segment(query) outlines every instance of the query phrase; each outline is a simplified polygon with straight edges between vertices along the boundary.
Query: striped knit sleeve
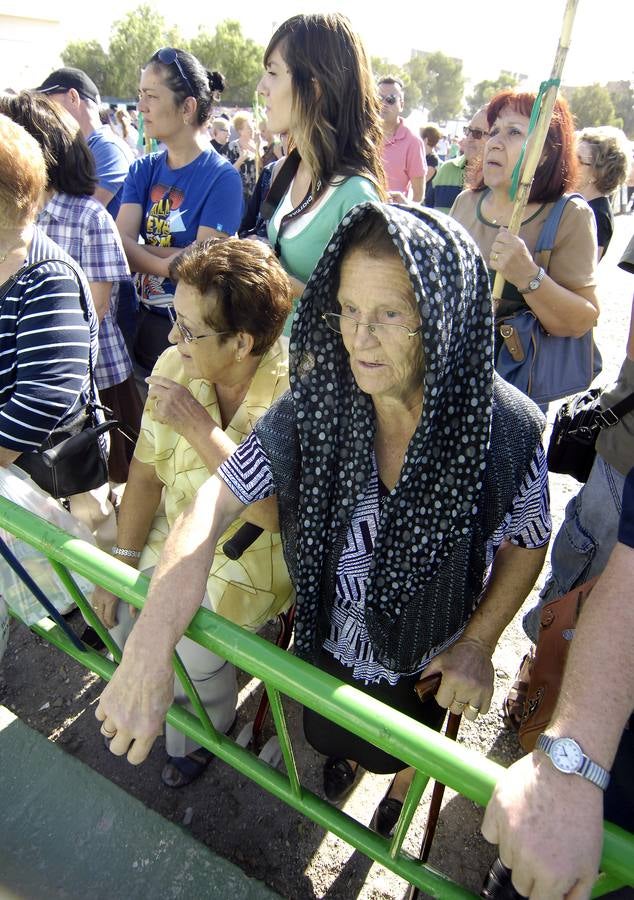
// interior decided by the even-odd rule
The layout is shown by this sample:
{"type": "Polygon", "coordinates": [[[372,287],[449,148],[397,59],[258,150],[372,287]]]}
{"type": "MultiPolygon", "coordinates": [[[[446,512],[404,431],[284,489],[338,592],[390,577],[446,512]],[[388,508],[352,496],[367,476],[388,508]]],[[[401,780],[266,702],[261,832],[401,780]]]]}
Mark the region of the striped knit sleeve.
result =
{"type": "Polygon", "coordinates": [[[548,543],[552,528],[549,503],[548,470],[543,448],[541,443],[537,449],[509,512],[500,526],[491,537],[495,548],[506,539],[517,546],[533,549],[541,547],[548,543]]]}
{"type": "Polygon", "coordinates": [[[18,282],[3,302],[0,324],[0,380],[3,385],[0,414],[0,445],[20,452],[38,448],[57,424],[72,408],[81,393],[86,377],[90,344],[89,326],[82,311],[78,284],[64,264],[53,261],[43,264],[41,270],[18,282]]]}
{"type": "Polygon", "coordinates": [[[248,505],[273,495],[275,491],[271,469],[266,455],[255,432],[252,432],[236,449],[230,458],[217,469],[217,473],[242,503],[248,505]]]}

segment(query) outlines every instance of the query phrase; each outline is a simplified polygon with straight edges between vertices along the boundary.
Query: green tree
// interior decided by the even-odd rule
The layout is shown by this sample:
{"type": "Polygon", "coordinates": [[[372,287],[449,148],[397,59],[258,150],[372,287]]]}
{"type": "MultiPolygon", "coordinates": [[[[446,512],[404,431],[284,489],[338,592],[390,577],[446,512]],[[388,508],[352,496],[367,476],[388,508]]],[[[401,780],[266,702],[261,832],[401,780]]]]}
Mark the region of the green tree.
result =
{"type": "Polygon", "coordinates": [[[89,41],[75,41],[68,44],[62,53],[62,60],[64,65],[81,69],[94,81],[101,93],[105,93],[105,86],[109,70],[109,61],[107,53],[97,40],[89,41]]]}
{"type": "Polygon", "coordinates": [[[613,101],[607,88],[596,83],[591,85],[576,87],[571,90],[569,102],[571,110],[576,121],[577,128],[591,127],[603,125],[610,125],[622,127],[624,121],[616,116],[613,101]]]}
{"type": "Polygon", "coordinates": [[[109,49],[109,73],[106,83],[105,93],[122,98],[130,98],[137,95],[140,69],[155,52],[164,45],[164,38],[166,31],[164,19],[148,4],[143,4],[112,25],[109,49]]]}
{"type": "Polygon", "coordinates": [[[243,35],[240,22],[232,20],[226,20],[218,24],[213,34],[201,27],[197,35],[192,39],[190,47],[192,53],[210,70],[216,70],[222,73],[226,80],[226,86],[222,102],[232,105],[249,106],[253,104],[257,84],[262,74],[262,63],[264,48],[243,35]]]}
{"type": "Polygon", "coordinates": [[[464,80],[461,60],[450,57],[439,51],[427,54],[415,56],[404,67],[421,91],[423,105],[429,109],[432,120],[442,122],[457,116],[461,112],[463,104],[464,80]]]}
{"type": "Polygon", "coordinates": [[[512,73],[502,70],[496,80],[484,80],[477,83],[474,87],[473,93],[467,99],[467,111],[470,118],[483,106],[486,105],[493,96],[501,91],[515,88],[518,83],[517,77],[512,73]]]}
{"type": "Polygon", "coordinates": [[[621,119],[623,123],[622,127],[626,134],[630,140],[634,139],[634,90],[631,82],[627,81],[610,82],[607,87],[614,106],[616,117],[621,119]]]}

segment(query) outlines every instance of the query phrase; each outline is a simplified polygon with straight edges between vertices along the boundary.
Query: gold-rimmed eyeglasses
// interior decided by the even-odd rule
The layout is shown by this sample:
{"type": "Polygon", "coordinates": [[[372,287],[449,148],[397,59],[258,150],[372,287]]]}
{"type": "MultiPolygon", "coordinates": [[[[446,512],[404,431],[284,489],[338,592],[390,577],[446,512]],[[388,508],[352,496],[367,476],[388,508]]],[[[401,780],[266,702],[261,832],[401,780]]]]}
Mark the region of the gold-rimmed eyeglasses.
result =
{"type": "Polygon", "coordinates": [[[403,332],[409,338],[418,335],[422,328],[422,324],[414,330],[403,324],[373,322],[363,323],[356,318],[348,315],[333,313],[325,313],[321,316],[330,329],[339,334],[346,335],[356,332],[360,325],[366,327],[369,333],[375,336],[380,340],[390,339],[398,336],[403,332]]]}

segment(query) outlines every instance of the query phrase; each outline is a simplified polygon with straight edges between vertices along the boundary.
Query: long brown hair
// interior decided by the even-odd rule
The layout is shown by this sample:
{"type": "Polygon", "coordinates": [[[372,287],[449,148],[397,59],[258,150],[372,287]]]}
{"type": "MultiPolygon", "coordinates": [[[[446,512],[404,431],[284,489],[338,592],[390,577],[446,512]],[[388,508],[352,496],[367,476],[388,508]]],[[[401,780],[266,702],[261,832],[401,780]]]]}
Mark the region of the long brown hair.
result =
{"type": "Polygon", "coordinates": [[[274,33],[264,54],[264,65],[277,47],[291,73],[293,93],[293,142],[311,170],[314,188],[318,179],[327,184],[336,176],[364,175],[374,183],[381,197],[385,199],[385,178],[381,156],[382,134],[379,103],[367,53],[358,35],[352,30],[349,20],[339,13],[326,14],[299,14],[288,19],[274,33]]]}

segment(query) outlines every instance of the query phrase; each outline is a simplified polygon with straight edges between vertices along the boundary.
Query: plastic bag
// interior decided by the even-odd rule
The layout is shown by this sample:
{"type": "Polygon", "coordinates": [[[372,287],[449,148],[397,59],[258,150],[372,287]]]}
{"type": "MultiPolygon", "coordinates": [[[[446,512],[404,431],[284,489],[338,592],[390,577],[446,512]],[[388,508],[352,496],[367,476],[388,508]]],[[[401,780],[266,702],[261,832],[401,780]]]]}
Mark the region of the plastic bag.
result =
{"type": "MultiPolygon", "coordinates": [[[[55,500],[43,491],[16,465],[0,468],[0,495],[74,536],[95,545],[95,540],[88,528],[74,518],[55,500]]],[[[74,603],[53,569],[47,557],[30,545],[18,539],[0,527],[0,536],[59,612],[65,614],[73,609],[74,603]]],[[[1,564],[0,569],[0,591],[8,607],[28,626],[45,617],[46,612],[22,581],[7,564],[1,564]]],[[[94,588],[93,582],[73,573],[73,578],[82,592],[89,597],[94,588]]]]}

